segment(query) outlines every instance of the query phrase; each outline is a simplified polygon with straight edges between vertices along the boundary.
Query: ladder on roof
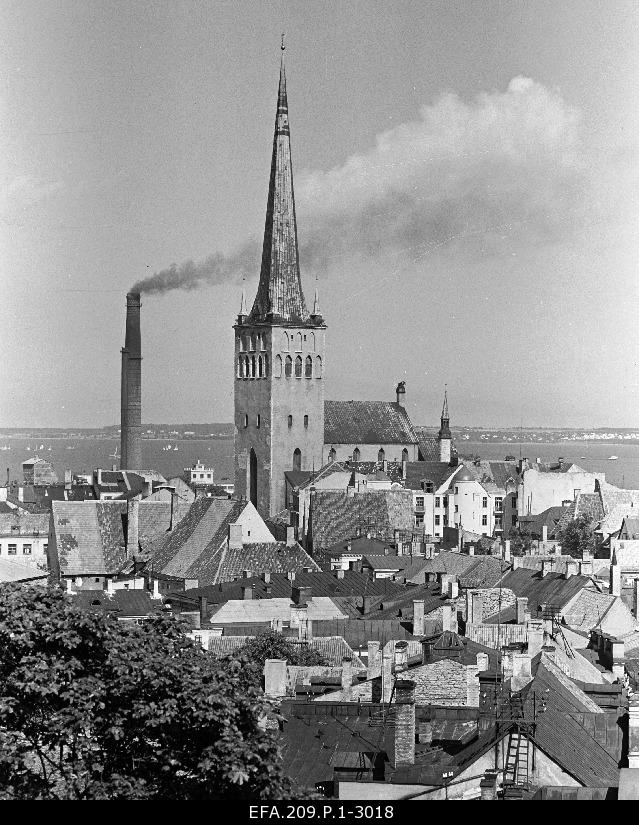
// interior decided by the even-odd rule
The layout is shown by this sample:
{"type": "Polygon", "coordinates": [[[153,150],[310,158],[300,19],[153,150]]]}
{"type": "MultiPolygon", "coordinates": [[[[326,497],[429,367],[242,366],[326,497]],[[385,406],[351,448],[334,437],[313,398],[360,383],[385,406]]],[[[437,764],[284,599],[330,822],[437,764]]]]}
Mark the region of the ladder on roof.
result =
{"type": "Polygon", "coordinates": [[[529,785],[529,740],[525,733],[527,726],[525,721],[522,695],[516,694],[511,697],[511,718],[514,724],[510,731],[504,773],[504,786],[510,785],[525,786],[529,785]]]}
{"type": "Polygon", "coordinates": [[[565,635],[561,626],[558,623],[557,627],[556,634],[561,640],[564,646],[566,653],[569,658],[575,658],[576,655],[573,649],[565,635]]]}

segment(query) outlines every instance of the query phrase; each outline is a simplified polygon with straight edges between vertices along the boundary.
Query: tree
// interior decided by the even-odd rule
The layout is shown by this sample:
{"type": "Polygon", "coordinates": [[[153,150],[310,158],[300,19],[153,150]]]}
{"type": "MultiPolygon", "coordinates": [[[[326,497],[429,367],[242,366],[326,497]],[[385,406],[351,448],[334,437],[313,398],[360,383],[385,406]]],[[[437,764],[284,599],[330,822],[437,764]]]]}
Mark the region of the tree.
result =
{"type": "Polygon", "coordinates": [[[511,554],[514,556],[523,556],[529,554],[533,544],[533,540],[532,536],[529,532],[521,530],[518,528],[510,531],[509,536],[511,543],[511,554]]]}
{"type": "Polygon", "coordinates": [[[595,548],[594,523],[586,515],[581,515],[567,523],[565,527],[558,533],[558,539],[562,549],[562,553],[577,558],[582,558],[584,552],[594,554],[595,548]]]}
{"type": "Polygon", "coordinates": [[[306,666],[319,665],[327,665],[328,661],[316,650],[306,644],[294,644],[281,634],[272,630],[267,630],[251,639],[240,649],[239,653],[263,668],[266,659],[285,659],[289,664],[306,666]]]}
{"type": "Polygon", "coordinates": [[[266,729],[265,721],[274,709],[260,689],[261,668],[243,656],[219,662],[184,635],[180,622],[166,614],[136,625],[78,609],[58,588],[0,586],[0,799],[273,799],[291,796],[291,786],[282,771],[275,734],[266,729]]]}

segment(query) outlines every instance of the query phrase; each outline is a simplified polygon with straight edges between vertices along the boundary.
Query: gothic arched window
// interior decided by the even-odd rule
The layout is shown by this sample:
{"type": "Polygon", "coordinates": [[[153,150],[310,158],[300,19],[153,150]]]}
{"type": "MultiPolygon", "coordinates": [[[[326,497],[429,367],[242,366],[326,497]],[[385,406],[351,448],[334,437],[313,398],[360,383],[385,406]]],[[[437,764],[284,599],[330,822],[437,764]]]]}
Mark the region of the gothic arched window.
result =
{"type": "Polygon", "coordinates": [[[268,377],[269,373],[269,356],[266,352],[263,356],[263,373],[264,377],[268,377]]]}
{"type": "Polygon", "coordinates": [[[384,449],[380,447],[378,454],[377,461],[381,463],[385,460],[385,453],[384,449]]]}
{"type": "Polygon", "coordinates": [[[358,447],[356,447],[353,452],[353,462],[358,463],[360,460],[361,453],[358,447]]]}
{"type": "Polygon", "coordinates": [[[402,461],[408,461],[409,459],[409,454],[407,449],[405,447],[402,451],[402,461]]]}
{"type": "Polygon", "coordinates": [[[295,362],[295,377],[297,378],[301,378],[302,376],[302,358],[301,356],[297,356],[295,362]]]}
{"type": "Polygon", "coordinates": [[[287,333],[283,331],[282,336],[282,351],[287,352],[289,351],[289,337],[287,333]]]}
{"type": "Polygon", "coordinates": [[[315,377],[318,378],[322,378],[322,360],[321,356],[317,356],[315,360],[315,377]]]}
{"type": "Polygon", "coordinates": [[[275,357],[274,364],[274,372],[273,370],[274,377],[279,378],[282,376],[282,359],[279,354],[275,357]]]}
{"type": "Polygon", "coordinates": [[[242,379],[243,375],[243,356],[240,355],[238,358],[237,367],[237,377],[242,379]]]}
{"type": "Polygon", "coordinates": [[[312,378],[313,361],[312,357],[310,355],[305,358],[305,378],[312,378]]]}
{"type": "Polygon", "coordinates": [[[292,375],[292,359],[290,355],[287,355],[285,361],[285,377],[291,377],[292,375]]]}
{"type": "Polygon", "coordinates": [[[302,351],[302,334],[300,331],[296,336],[296,351],[302,351]]]}
{"type": "Polygon", "coordinates": [[[239,346],[240,352],[244,352],[246,349],[246,340],[244,335],[240,335],[239,340],[239,346]]]}
{"type": "Polygon", "coordinates": [[[263,377],[263,360],[262,355],[258,356],[258,368],[257,373],[259,378],[263,377]]]}
{"type": "Polygon", "coordinates": [[[302,460],[301,450],[298,448],[296,448],[293,454],[293,470],[300,471],[301,469],[301,458],[302,460]]]}
{"type": "Polygon", "coordinates": [[[255,356],[251,356],[250,363],[250,376],[251,378],[255,378],[256,374],[256,360],[255,356]]]}
{"type": "Polygon", "coordinates": [[[288,427],[289,429],[292,428],[293,422],[293,417],[290,413],[288,416],[288,427]]]}
{"type": "Polygon", "coordinates": [[[309,421],[309,417],[307,413],[306,415],[305,413],[303,421],[305,429],[306,428],[308,428],[309,421]]]}
{"type": "Polygon", "coordinates": [[[308,348],[312,351],[316,350],[315,349],[315,336],[313,332],[310,332],[307,337],[308,348]]]}

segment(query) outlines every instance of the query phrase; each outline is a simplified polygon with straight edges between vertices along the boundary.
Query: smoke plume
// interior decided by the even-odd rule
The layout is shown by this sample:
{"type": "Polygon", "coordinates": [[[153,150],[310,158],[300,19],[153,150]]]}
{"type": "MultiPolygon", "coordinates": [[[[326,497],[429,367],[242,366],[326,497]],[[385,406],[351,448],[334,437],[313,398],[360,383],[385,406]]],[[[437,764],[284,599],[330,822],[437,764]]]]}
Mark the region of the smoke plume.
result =
{"type": "MultiPolygon", "coordinates": [[[[572,228],[583,210],[588,182],[587,162],[579,138],[579,113],[565,103],[560,93],[524,77],[513,78],[505,92],[482,93],[468,104],[452,93],[444,94],[434,104],[422,107],[418,118],[379,134],[371,150],[353,155],[341,165],[327,171],[302,171],[296,182],[301,264],[306,272],[326,270],[346,256],[380,260],[394,254],[416,262],[434,250],[464,244],[480,254],[490,254],[494,236],[525,231],[531,238],[554,239],[572,228]]],[[[169,267],[134,285],[133,291],[157,293],[173,289],[192,289],[244,276],[255,277],[259,271],[260,244],[252,240],[227,256],[216,252],[201,263],[190,261],[169,267]]]]}

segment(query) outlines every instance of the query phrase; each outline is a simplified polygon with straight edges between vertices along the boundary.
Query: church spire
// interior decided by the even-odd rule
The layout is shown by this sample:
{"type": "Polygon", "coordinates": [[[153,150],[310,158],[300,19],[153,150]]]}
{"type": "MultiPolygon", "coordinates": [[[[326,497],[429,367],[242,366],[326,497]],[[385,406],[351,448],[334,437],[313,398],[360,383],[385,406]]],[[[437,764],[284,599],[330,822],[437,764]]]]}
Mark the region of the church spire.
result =
{"type": "Polygon", "coordinates": [[[252,322],[309,323],[309,316],[301,285],[294,194],[285,68],[283,58],[284,46],[282,38],[282,54],[267,206],[260,277],[256,298],[248,320],[252,322]]]}
{"type": "Polygon", "coordinates": [[[450,430],[447,394],[447,386],[445,386],[444,400],[440,422],[440,429],[438,434],[438,438],[440,450],[440,462],[450,463],[452,459],[452,435],[450,430]]]}

